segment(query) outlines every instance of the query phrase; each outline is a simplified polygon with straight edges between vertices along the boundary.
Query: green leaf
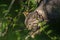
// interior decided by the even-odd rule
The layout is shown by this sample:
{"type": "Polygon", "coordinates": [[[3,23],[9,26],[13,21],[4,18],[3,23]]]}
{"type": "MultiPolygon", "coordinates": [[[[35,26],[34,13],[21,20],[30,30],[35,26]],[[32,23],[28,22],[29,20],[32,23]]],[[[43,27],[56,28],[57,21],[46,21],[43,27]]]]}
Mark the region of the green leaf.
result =
{"type": "Polygon", "coordinates": [[[34,0],[29,0],[34,4],[36,4],[36,1],[34,0]]]}

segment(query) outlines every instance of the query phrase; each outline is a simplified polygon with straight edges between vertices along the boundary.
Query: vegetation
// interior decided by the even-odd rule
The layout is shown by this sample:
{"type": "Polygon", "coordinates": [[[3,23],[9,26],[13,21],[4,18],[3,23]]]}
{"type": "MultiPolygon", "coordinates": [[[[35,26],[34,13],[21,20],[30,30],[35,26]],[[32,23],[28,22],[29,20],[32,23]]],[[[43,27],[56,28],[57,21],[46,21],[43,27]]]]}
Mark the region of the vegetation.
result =
{"type": "MultiPolygon", "coordinates": [[[[27,30],[25,24],[24,24],[25,16],[24,16],[24,13],[28,13],[34,11],[37,7],[38,4],[36,3],[36,1],[33,0],[0,0],[0,40],[25,40],[25,38],[28,35],[29,30],[27,30]]],[[[43,27],[40,30],[41,32],[40,35],[39,34],[35,36],[35,38],[32,38],[30,37],[27,40],[60,40],[60,33],[58,33],[59,32],[58,28],[60,28],[59,24],[58,26],[54,24],[54,25],[51,24],[50,25],[45,25],[46,23],[45,21],[41,23],[38,24],[43,27]],[[44,27],[42,25],[44,25],[44,27]],[[56,28],[55,26],[57,26],[56,28]],[[53,27],[52,27],[53,26],[53,27]],[[57,31],[56,31],[57,30],[57,31]],[[58,32],[57,31],[58,31],[58,32]]],[[[55,22],[54,22],[55,23],[55,22]]],[[[57,23],[57,22],[56,23],[57,23]]]]}

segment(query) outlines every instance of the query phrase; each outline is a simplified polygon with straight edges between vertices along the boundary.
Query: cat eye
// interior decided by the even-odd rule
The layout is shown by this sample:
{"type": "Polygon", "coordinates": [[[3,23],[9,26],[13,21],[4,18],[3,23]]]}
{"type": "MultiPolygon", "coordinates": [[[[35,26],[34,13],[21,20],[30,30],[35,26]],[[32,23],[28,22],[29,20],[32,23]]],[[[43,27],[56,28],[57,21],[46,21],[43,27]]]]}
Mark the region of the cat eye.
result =
{"type": "Polygon", "coordinates": [[[29,25],[31,25],[30,23],[29,25]]]}

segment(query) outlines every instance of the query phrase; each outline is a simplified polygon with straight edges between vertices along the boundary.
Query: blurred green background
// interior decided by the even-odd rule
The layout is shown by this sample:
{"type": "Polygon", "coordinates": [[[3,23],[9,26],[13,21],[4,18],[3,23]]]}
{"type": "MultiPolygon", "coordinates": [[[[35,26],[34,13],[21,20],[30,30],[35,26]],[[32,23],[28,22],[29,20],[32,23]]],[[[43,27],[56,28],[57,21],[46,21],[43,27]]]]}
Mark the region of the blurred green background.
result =
{"type": "MultiPolygon", "coordinates": [[[[28,34],[29,31],[25,28],[24,20],[25,20],[25,17],[24,15],[23,12],[26,12],[28,10],[28,12],[31,12],[34,11],[37,8],[37,3],[35,2],[35,0],[0,0],[0,40],[25,40],[25,38],[28,34]],[[6,32],[6,30],[8,31],[6,32]],[[6,32],[6,33],[5,32],[6,32]],[[5,33],[5,34],[4,34],[5,33]]],[[[40,35],[36,35],[35,38],[31,38],[31,37],[28,38],[28,40],[60,40],[60,30],[59,29],[60,29],[60,25],[59,24],[60,22],[58,21],[58,22],[56,22],[52,20],[53,22],[52,24],[49,25],[45,25],[45,28],[41,28],[44,29],[44,31],[42,31],[40,35]],[[57,23],[57,24],[56,23],[57,23]],[[48,26],[48,27],[47,27],[48,26]]],[[[58,19],[59,20],[59,19],[58,19]]]]}

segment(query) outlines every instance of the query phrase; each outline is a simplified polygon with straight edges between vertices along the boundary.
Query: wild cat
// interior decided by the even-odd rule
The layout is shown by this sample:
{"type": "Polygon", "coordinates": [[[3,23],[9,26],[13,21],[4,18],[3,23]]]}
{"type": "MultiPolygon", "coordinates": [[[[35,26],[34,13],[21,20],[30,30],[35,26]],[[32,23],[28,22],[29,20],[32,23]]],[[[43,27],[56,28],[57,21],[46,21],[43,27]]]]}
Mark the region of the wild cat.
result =
{"type": "Polygon", "coordinates": [[[46,20],[46,22],[50,21],[52,19],[52,20],[57,20],[56,18],[59,18],[60,15],[58,11],[60,10],[59,6],[60,7],[59,3],[60,4],[60,0],[42,0],[39,6],[38,6],[38,8],[32,12],[27,15],[25,20],[25,25],[26,25],[26,27],[28,30],[31,30],[31,32],[29,33],[33,38],[35,34],[38,34],[40,31],[39,30],[40,29],[40,26],[38,24],[39,22],[46,20]],[[59,9],[59,10],[56,10],[56,9],[59,9]]]}

